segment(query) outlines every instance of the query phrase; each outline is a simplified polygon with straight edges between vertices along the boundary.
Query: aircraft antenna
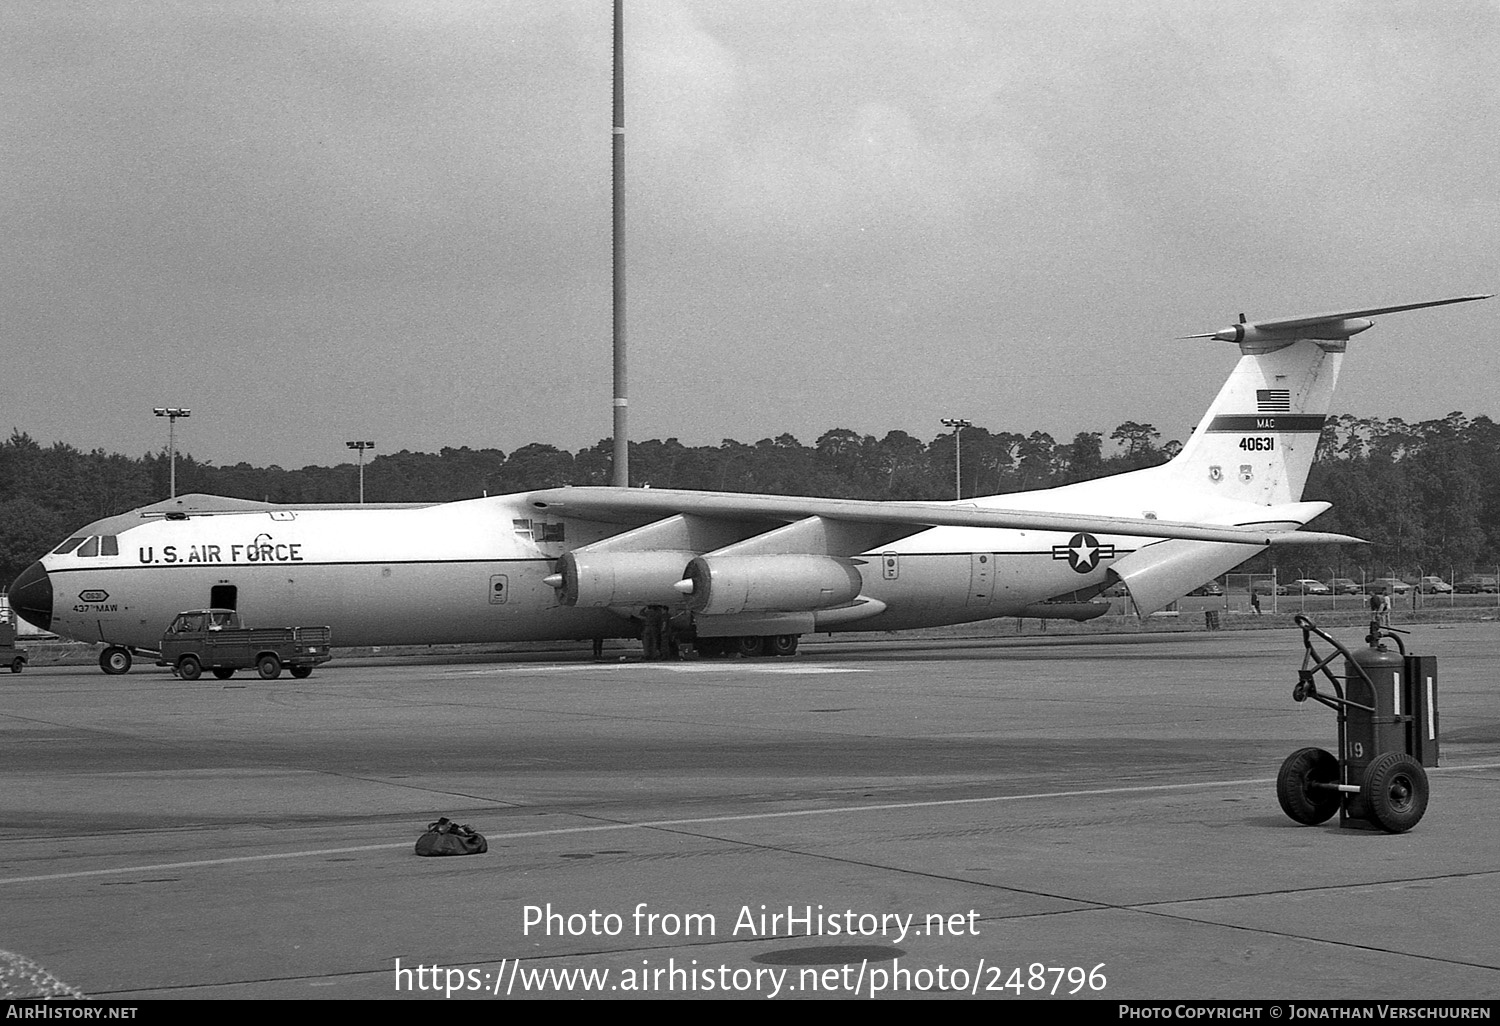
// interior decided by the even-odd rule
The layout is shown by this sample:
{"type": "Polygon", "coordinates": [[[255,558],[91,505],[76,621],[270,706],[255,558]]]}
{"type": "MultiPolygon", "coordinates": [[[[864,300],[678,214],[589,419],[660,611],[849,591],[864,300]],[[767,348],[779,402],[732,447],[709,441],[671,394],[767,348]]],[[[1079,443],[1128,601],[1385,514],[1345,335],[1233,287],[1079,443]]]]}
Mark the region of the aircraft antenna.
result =
{"type": "Polygon", "coordinates": [[[625,203],[624,186],[624,157],[625,153],[622,0],[613,0],[613,64],[612,199],[613,335],[613,437],[612,486],[629,488],[627,409],[624,222],[625,203]]]}

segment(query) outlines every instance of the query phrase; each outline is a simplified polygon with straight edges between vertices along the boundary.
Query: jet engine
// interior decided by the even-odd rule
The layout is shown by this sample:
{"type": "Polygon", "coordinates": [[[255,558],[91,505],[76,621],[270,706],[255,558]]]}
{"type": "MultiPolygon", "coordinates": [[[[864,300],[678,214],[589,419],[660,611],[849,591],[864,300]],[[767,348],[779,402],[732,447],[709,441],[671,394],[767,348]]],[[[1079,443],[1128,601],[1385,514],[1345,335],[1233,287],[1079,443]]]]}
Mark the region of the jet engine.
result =
{"type": "Polygon", "coordinates": [[[700,556],[689,561],[683,580],[677,584],[678,591],[687,595],[689,608],[699,614],[716,615],[765,611],[811,611],[843,605],[853,601],[861,593],[862,579],[852,560],[811,554],[780,554],[776,555],[700,556]]]}
{"type": "Polygon", "coordinates": [[[657,605],[678,605],[683,597],[673,586],[681,578],[685,563],[696,555],[690,551],[668,550],[649,550],[628,552],[567,552],[558,562],[558,573],[546,579],[548,583],[559,589],[559,600],[563,605],[593,608],[612,606],[657,605]]]}

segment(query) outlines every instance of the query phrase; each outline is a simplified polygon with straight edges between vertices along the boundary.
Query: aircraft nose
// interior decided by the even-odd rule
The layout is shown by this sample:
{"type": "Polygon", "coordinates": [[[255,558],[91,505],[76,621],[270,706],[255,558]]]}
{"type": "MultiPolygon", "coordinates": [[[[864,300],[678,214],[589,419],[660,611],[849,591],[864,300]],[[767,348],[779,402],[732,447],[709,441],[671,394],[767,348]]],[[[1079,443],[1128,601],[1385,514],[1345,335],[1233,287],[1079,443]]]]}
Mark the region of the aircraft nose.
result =
{"type": "Polygon", "coordinates": [[[10,606],[23,618],[43,631],[51,631],[53,608],[53,587],[48,573],[42,563],[38,560],[19,575],[11,585],[8,595],[10,606]]]}

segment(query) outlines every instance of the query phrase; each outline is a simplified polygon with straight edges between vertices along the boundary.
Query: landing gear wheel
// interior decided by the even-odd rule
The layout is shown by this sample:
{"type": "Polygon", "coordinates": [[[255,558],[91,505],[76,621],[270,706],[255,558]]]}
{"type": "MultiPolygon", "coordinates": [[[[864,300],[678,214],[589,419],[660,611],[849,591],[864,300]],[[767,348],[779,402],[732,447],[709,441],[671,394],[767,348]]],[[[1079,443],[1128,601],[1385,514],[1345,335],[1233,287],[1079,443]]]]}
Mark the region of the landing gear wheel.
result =
{"type": "Polygon", "coordinates": [[[26,659],[20,656],[15,656],[10,664],[11,672],[14,674],[22,672],[26,664],[26,659]]]}
{"type": "Polygon", "coordinates": [[[1337,812],[1341,801],[1341,792],[1312,785],[1338,784],[1339,766],[1337,758],[1325,750],[1310,747],[1296,751],[1285,760],[1278,775],[1276,787],[1278,800],[1284,812],[1294,821],[1307,825],[1314,825],[1324,822],[1337,812]]]}
{"type": "Polygon", "coordinates": [[[295,678],[302,679],[309,677],[312,671],[312,667],[306,666],[294,666],[289,669],[290,674],[295,678]]]}
{"type": "Polygon", "coordinates": [[[740,655],[747,658],[763,656],[766,651],[765,639],[759,636],[741,636],[734,639],[734,650],[740,655]]]}
{"type": "Polygon", "coordinates": [[[797,652],[800,635],[790,634],[772,636],[768,638],[766,647],[769,654],[773,656],[788,657],[793,655],[797,652]]]}
{"type": "Polygon", "coordinates": [[[1425,813],[1429,796],[1429,783],[1424,767],[1412,756],[1398,752],[1389,752],[1379,757],[1367,768],[1362,785],[1371,820],[1389,833],[1402,833],[1417,825],[1425,813]]]}
{"type": "Polygon", "coordinates": [[[211,670],[214,677],[220,680],[227,680],[233,677],[235,672],[234,668],[224,667],[216,667],[211,670]]]}
{"type": "Polygon", "coordinates": [[[192,681],[199,679],[202,673],[202,665],[196,656],[189,654],[181,657],[177,665],[177,673],[183,680],[192,681]]]}
{"type": "Polygon", "coordinates": [[[281,662],[275,654],[265,654],[257,662],[257,669],[261,679],[272,680],[278,678],[281,672],[281,662]]]}
{"type": "Polygon", "coordinates": [[[132,656],[128,649],[118,646],[110,646],[102,651],[99,658],[100,668],[108,675],[119,675],[128,672],[132,664],[132,656]]]}

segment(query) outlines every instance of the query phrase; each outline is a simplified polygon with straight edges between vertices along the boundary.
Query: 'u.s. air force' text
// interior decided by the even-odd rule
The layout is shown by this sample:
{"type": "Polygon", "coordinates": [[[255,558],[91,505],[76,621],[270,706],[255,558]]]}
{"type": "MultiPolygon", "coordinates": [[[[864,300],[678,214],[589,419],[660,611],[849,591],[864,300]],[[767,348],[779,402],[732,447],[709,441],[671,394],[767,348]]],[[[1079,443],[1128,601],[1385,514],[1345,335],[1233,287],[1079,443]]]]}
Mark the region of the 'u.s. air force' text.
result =
{"type": "Polygon", "coordinates": [[[187,546],[163,545],[159,554],[153,545],[138,547],[138,559],[141,564],[222,564],[303,562],[302,543],[277,543],[268,535],[261,535],[247,544],[196,544],[187,546]]]}

